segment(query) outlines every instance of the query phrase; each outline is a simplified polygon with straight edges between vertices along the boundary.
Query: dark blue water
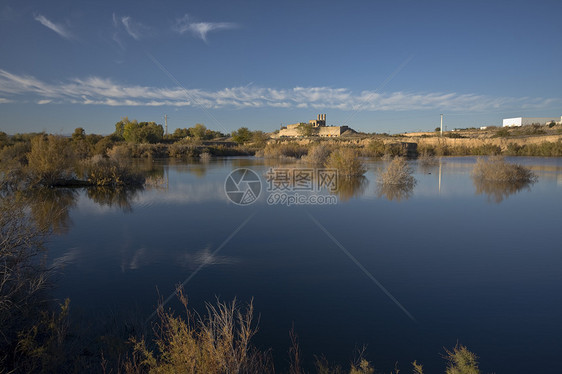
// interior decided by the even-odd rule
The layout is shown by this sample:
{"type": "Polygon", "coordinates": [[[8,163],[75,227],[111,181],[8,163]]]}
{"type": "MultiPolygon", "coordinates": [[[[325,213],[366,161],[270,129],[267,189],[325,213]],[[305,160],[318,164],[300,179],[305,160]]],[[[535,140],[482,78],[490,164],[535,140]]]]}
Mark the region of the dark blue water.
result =
{"type": "Polygon", "coordinates": [[[230,202],[224,191],[225,178],[235,168],[246,167],[258,172],[265,189],[267,169],[272,165],[261,160],[245,159],[214,160],[207,164],[155,164],[162,178],[157,185],[117,201],[89,198],[85,191],[78,193],[65,222],[66,228],[49,243],[50,261],[62,266],[54,295],[59,298],[69,297],[75,310],[93,318],[118,313],[134,313],[144,319],[152,313],[159,297],[166,299],[183,281],[191,306],[202,311],[205,301],[237,299],[245,303],[252,298],[259,317],[259,331],[254,342],[262,347],[272,347],[278,368],[286,364],[291,325],[298,334],[306,365],[312,363],[314,353],[347,366],[357,346],[367,345],[367,356],[377,370],[390,371],[398,360],[400,369],[408,371],[413,360],[423,363],[427,372],[444,372],[443,347],[452,348],[458,341],[479,355],[483,372],[510,373],[559,373],[562,361],[562,159],[523,158],[511,159],[531,167],[540,178],[534,185],[511,189],[476,186],[469,175],[475,158],[445,158],[439,166],[424,168],[413,162],[417,184],[412,191],[383,193],[377,189],[376,176],[385,163],[369,161],[366,179],[341,191],[336,205],[272,206],[267,204],[268,191],[263,190],[257,202],[243,207],[230,202]]]}

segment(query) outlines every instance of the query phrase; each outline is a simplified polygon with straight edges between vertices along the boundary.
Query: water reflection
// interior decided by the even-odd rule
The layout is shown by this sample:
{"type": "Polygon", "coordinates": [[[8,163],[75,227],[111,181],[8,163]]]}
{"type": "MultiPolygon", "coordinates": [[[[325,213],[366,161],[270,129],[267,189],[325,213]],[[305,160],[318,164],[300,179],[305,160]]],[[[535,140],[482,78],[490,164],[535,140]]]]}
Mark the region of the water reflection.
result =
{"type": "Polygon", "coordinates": [[[350,179],[340,179],[338,182],[338,188],[335,194],[339,197],[340,201],[347,201],[353,197],[358,196],[362,196],[365,192],[368,186],[369,182],[367,178],[363,176],[350,179]]]}
{"type": "Polygon", "coordinates": [[[234,264],[238,262],[238,260],[232,257],[224,256],[217,255],[212,252],[210,247],[207,247],[202,250],[192,253],[186,253],[179,256],[178,263],[182,266],[187,268],[191,270],[195,270],[201,265],[205,266],[214,265],[229,265],[234,264]]]}
{"type": "Polygon", "coordinates": [[[101,206],[118,207],[125,212],[132,212],[132,201],[143,188],[119,188],[97,187],[91,187],[86,190],[86,196],[96,203],[101,206]]]}
{"type": "MultiPolygon", "coordinates": [[[[25,191],[19,193],[15,198],[27,205],[32,219],[39,228],[58,234],[62,234],[67,233],[72,224],[72,220],[70,216],[70,210],[76,207],[79,196],[82,189],[68,188],[41,188],[25,191]]],[[[119,188],[97,187],[90,187],[85,189],[85,195],[97,204],[101,206],[117,207],[126,212],[132,212],[132,202],[144,188],[119,188]]]]}
{"type": "Polygon", "coordinates": [[[476,194],[479,195],[483,194],[488,196],[488,201],[492,201],[496,203],[500,203],[501,202],[508,197],[524,189],[530,190],[531,185],[535,182],[502,182],[488,181],[477,178],[473,178],[473,182],[476,189],[476,194]]]}
{"type": "MultiPolygon", "coordinates": [[[[486,197],[475,195],[475,190],[488,195],[500,186],[474,186],[470,176],[475,158],[448,158],[441,164],[415,175],[419,181],[414,190],[395,186],[382,188],[375,183],[381,161],[370,161],[366,179],[341,183],[337,206],[315,208],[315,214],[324,214],[328,230],[341,230],[334,234],[350,250],[355,250],[366,268],[377,271],[405,306],[415,308],[430,333],[411,328],[386,300],[364,292],[364,279],[358,277],[354,267],[343,266],[340,251],[326,251],[326,242],[307,234],[316,230],[306,218],[301,219],[301,210],[271,207],[259,210],[258,215],[222,250],[214,254],[218,243],[228,236],[244,217],[257,207],[234,207],[224,194],[224,179],[234,168],[246,166],[259,173],[265,193],[268,167],[299,167],[303,165],[260,160],[213,159],[208,165],[208,173],[201,179],[187,171],[193,164],[164,165],[165,179],[156,180],[157,189],[146,190],[131,201],[135,211],[125,216],[114,214],[119,205],[93,220],[89,210],[95,211],[86,190],[79,190],[78,206],[72,210],[73,225],[69,236],[55,238],[49,252],[55,265],[67,264],[56,297],[71,297],[75,305],[88,311],[114,304],[119,311],[138,303],[144,318],[153,311],[154,300],[145,296],[153,293],[156,284],[167,295],[178,281],[182,281],[201,268],[192,285],[193,301],[200,303],[216,294],[259,298],[271,324],[264,326],[278,350],[285,345],[285,330],[280,339],[276,334],[275,323],[290,324],[294,318],[312,336],[322,336],[322,327],[330,321],[348,319],[354,323],[334,337],[352,345],[357,340],[380,344],[363,326],[376,323],[373,328],[389,336],[397,330],[409,339],[419,339],[425,346],[440,349],[443,339],[455,340],[459,334],[473,334],[463,321],[478,320],[487,329],[507,338],[506,352],[533,338],[554,358],[552,319],[544,318],[541,324],[531,323],[518,340],[509,340],[514,322],[524,326],[533,312],[544,310],[543,296],[560,294],[559,270],[560,254],[553,249],[560,217],[552,205],[562,190],[556,183],[562,171],[548,171],[550,178],[542,177],[525,199],[511,198],[510,207],[483,202],[486,197]],[[417,244],[414,248],[409,237],[396,235],[399,224],[406,222],[413,228],[417,244]],[[524,224],[542,233],[539,245],[535,236],[522,234],[517,228],[524,224]],[[438,217],[456,217],[441,221],[440,238],[433,240],[432,230],[438,217]],[[506,234],[500,242],[484,228],[496,225],[506,234]],[[389,250],[372,251],[364,246],[376,236],[378,247],[389,250]],[[508,320],[498,317],[503,307],[514,311],[508,320]],[[330,308],[335,302],[340,304],[351,300],[352,308],[330,308]],[[425,284],[420,290],[410,287],[412,280],[425,284]],[[330,214],[346,225],[335,223],[329,228],[330,214]],[[475,234],[458,239],[471,226],[475,234]],[[431,213],[431,219],[417,220],[416,216],[431,213]],[[513,284],[525,286],[525,292],[518,292],[513,284]],[[291,235],[279,236],[280,227],[291,235]],[[526,214],[513,216],[513,208],[526,214]],[[450,326],[461,326],[449,335],[450,326]],[[486,284],[488,292],[482,292],[481,284],[486,284]],[[455,243],[455,251],[450,250],[449,243],[455,243]],[[538,214],[547,218],[537,221],[538,214]]],[[[559,309],[549,298],[546,308],[559,309]]],[[[329,350],[320,338],[312,342],[329,350]]],[[[514,186],[503,186],[503,197],[514,186]]]]}
{"type": "MultiPolygon", "coordinates": [[[[127,245],[123,249],[121,264],[121,271],[124,272],[128,270],[138,270],[151,264],[163,262],[177,264],[189,270],[195,270],[202,266],[204,267],[218,265],[232,265],[238,263],[238,259],[234,257],[224,256],[215,254],[210,245],[201,250],[192,250],[187,248],[179,252],[171,251],[163,253],[154,251],[147,247],[143,246],[134,250],[127,245]]],[[[69,257],[73,255],[69,252],[68,254],[69,257]]]]}
{"type": "Polygon", "coordinates": [[[413,185],[390,185],[378,184],[376,192],[378,198],[384,197],[390,201],[394,200],[399,201],[406,200],[413,196],[413,185]]]}
{"type": "Polygon", "coordinates": [[[72,222],[69,213],[70,209],[76,206],[78,194],[77,190],[73,189],[59,188],[55,189],[51,188],[43,188],[25,192],[22,196],[25,203],[29,206],[32,219],[38,227],[59,234],[67,233],[72,222]]]}
{"type": "Polygon", "coordinates": [[[154,162],[154,160],[148,159],[144,159],[142,160],[134,160],[130,165],[133,169],[134,172],[141,173],[146,177],[152,177],[156,178],[159,177],[163,177],[165,172],[165,166],[161,163],[154,162]]]}
{"type": "Polygon", "coordinates": [[[443,161],[439,158],[435,158],[429,161],[423,161],[425,160],[418,161],[418,171],[423,174],[430,174],[437,171],[438,167],[440,170],[443,163],[443,161]]]}
{"type": "Polygon", "coordinates": [[[204,177],[207,174],[208,168],[206,165],[202,164],[191,164],[189,168],[185,169],[185,171],[194,175],[200,178],[204,177]]]}

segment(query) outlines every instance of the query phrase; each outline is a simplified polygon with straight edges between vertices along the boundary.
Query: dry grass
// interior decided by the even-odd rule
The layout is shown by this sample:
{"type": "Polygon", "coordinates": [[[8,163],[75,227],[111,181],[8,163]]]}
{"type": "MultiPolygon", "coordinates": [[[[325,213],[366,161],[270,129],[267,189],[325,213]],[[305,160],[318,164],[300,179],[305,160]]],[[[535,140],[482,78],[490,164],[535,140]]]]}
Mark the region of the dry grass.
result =
{"type": "Polygon", "coordinates": [[[25,207],[11,198],[0,198],[0,326],[4,325],[6,313],[10,311],[17,311],[29,302],[45,285],[46,275],[42,267],[35,259],[41,251],[43,242],[47,233],[45,229],[34,224],[26,213],[25,207]]]}
{"type": "Polygon", "coordinates": [[[300,158],[308,153],[307,147],[293,142],[283,142],[281,143],[268,143],[264,149],[263,154],[265,158],[300,158]]]}
{"type": "Polygon", "coordinates": [[[413,188],[416,183],[416,179],[412,176],[413,170],[408,164],[405,158],[401,157],[395,157],[390,163],[387,167],[385,171],[379,175],[377,181],[380,185],[387,186],[400,186],[409,188],[413,188]]]}
{"type": "Polygon", "coordinates": [[[482,194],[487,195],[489,201],[493,201],[498,204],[511,195],[515,194],[524,189],[529,189],[532,183],[528,182],[501,182],[478,179],[473,178],[473,182],[476,188],[476,194],[478,195],[482,194]]]}
{"type": "Polygon", "coordinates": [[[313,165],[324,165],[330,155],[332,151],[332,147],[328,144],[318,144],[313,146],[308,150],[308,154],[305,156],[303,156],[301,160],[305,163],[313,165]]]}
{"type": "Polygon", "coordinates": [[[89,183],[98,186],[118,187],[129,186],[142,186],[144,183],[144,178],[142,175],[131,172],[131,170],[121,162],[115,160],[111,158],[105,158],[99,155],[91,158],[85,163],[87,170],[87,179],[89,183]]]}
{"type": "Polygon", "coordinates": [[[387,153],[383,155],[381,159],[386,162],[388,162],[392,161],[393,158],[394,157],[389,154],[387,153]]]}
{"type": "Polygon", "coordinates": [[[446,370],[446,374],[479,374],[480,372],[477,361],[478,357],[473,353],[468,350],[465,346],[456,344],[458,345],[451,351],[447,350],[446,351],[445,359],[449,362],[446,370]]]}
{"type": "Polygon", "coordinates": [[[532,183],[537,180],[537,176],[530,170],[518,164],[512,164],[507,162],[500,156],[495,156],[487,159],[479,158],[474,167],[472,173],[472,177],[476,180],[503,183],[532,183]]]}
{"type": "Polygon", "coordinates": [[[423,365],[420,364],[419,365],[415,359],[413,363],[412,361],[413,374],[423,374],[423,365]]]}
{"type": "Polygon", "coordinates": [[[212,159],[212,155],[208,152],[202,152],[199,157],[200,161],[205,162],[205,163],[210,161],[212,159]]]}
{"type": "Polygon", "coordinates": [[[261,352],[251,346],[250,341],[257,331],[257,327],[253,324],[253,305],[251,301],[244,310],[239,307],[235,299],[231,304],[218,301],[215,305],[207,304],[207,317],[202,317],[192,313],[187,307],[187,299],[179,289],[178,296],[185,308],[186,314],[185,319],[176,316],[171,312],[159,311],[160,322],[157,326],[155,344],[157,349],[156,353],[148,349],[144,340],[131,339],[134,344],[134,356],[126,363],[125,368],[128,373],[262,373],[273,372],[273,367],[266,352],[261,352]]]}
{"type": "Polygon", "coordinates": [[[350,179],[364,175],[366,171],[366,167],[360,159],[358,153],[354,149],[348,148],[339,148],[332,152],[326,161],[325,166],[329,168],[337,169],[340,177],[344,179],[350,179]]]}
{"type": "MultiPolygon", "coordinates": [[[[47,228],[43,228],[34,223],[31,217],[26,205],[16,201],[14,196],[3,196],[4,190],[0,199],[0,372],[42,372],[34,367],[38,357],[45,358],[50,352],[43,346],[34,346],[28,336],[33,338],[41,332],[37,324],[46,305],[44,298],[50,272],[40,259],[44,241],[48,232],[47,228]]],[[[41,334],[42,340],[45,334],[41,334]]]]}
{"type": "Polygon", "coordinates": [[[112,148],[107,150],[107,156],[112,159],[120,162],[124,160],[127,160],[133,157],[131,149],[127,144],[117,144],[112,146],[112,148]]]}
{"type": "Polygon", "coordinates": [[[388,155],[392,157],[403,157],[407,155],[408,153],[408,149],[406,144],[398,143],[386,143],[385,146],[384,155],[388,155]]]}
{"type": "Polygon", "coordinates": [[[31,151],[27,154],[28,168],[35,183],[47,186],[51,186],[55,184],[60,180],[70,179],[73,175],[74,158],[70,149],[68,140],[61,136],[47,135],[49,136],[39,135],[31,140],[31,151]]]}
{"type": "Polygon", "coordinates": [[[68,371],[72,365],[72,361],[76,359],[75,354],[69,354],[66,346],[70,324],[69,319],[69,312],[70,300],[66,299],[64,303],[59,305],[60,310],[51,312],[44,310],[40,310],[40,319],[33,325],[18,332],[18,340],[16,348],[16,355],[19,356],[17,368],[18,372],[34,373],[55,373],[68,371]]]}
{"type": "Polygon", "coordinates": [[[168,149],[168,156],[174,158],[195,158],[200,156],[200,152],[198,148],[196,143],[190,142],[177,142],[168,146],[167,151],[168,149]]]}
{"type": "Polygon", "coordinates": [[[363,152],[365,156],[370,157],[382,157],[385,153],[385,145],[383,141],[379,139],[374,139],[368,143],[364,148],[363,152]]]}

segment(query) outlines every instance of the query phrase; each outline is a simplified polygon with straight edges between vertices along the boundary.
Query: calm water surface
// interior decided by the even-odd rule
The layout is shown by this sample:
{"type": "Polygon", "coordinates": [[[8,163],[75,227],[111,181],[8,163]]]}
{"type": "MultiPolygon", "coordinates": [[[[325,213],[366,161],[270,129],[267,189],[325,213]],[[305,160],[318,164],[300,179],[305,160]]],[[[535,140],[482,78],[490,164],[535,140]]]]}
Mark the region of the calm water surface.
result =
{"type": "MultiPolygon", "coordinates": [[[[418,183],[412,191],[378,191],[375,177],[385,163],[369,160],[366,179],[342,186],[336,205],[276,206],[267,205],[266,172],[272,165],[261,160],[240,158],[190,164],[154,163],[154,173],[163,177],[159,184],[143,191],[115,196],[83,191],[59,197],[56,203],[67,207],[69,214],[58,217],[54,227],[59,233],[49,243],[49,260],[61,270],[54,296],[71,299],[74,310],[91,319],[130,314],[144,320],[153,312],[159,298],[167,298],[182,281],[191,306],[202,312],[205,301],[237,299],[245,303],[253,297],[261,328],[254,342],[263,347],[272,347],[278,368],[287,365],[288,333],[293,323],[305,357],[312,363],[313,353],[347,365],[356,346],[367,345],[367,356],[378,370],[390,371],[398,360],[403,371],[410,371],[409,363],[417,358],[428,372],[444,372],[443,349],[460,342],[479,355],[483,372],[510,373],[559,373],[562,361],[562,159],[520,158],[515,160],[532,168],[540,179],[534,185],[518,188],[476,185],[469,175],[475,158],[444,158],[440,165],[424,168],[412,161],[418,183]],[[247,167],[260,174],[264,188],[257,203],[240,207],[229,201],[224,191],[225,178],[233,169],[247,167]]],[[[175,299],[168,306],[177,307],[175,299]]]]}

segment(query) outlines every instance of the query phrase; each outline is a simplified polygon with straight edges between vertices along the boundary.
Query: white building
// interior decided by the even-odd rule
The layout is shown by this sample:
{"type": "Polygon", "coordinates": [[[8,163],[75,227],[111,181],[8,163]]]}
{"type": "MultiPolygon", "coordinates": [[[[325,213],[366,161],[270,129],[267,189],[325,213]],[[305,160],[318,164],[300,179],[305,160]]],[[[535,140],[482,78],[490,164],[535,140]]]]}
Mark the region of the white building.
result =
{"type": "Polygon", "coordinates": [[[503,127],[508,127],[517,126],[517,127],[525,125],[537,124],[544,125],[554,121],[556,123],[562,122],[562,117],[518,117],[512,118],[503,119],[503,127]]]}

